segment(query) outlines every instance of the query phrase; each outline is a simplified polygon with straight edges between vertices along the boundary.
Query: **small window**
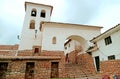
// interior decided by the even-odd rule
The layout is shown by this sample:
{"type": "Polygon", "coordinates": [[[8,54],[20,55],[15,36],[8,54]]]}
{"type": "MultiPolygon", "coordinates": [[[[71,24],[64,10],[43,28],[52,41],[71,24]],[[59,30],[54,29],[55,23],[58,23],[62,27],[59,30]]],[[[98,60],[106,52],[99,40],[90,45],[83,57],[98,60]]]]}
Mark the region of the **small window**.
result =
{"type": "Polygon", "coordinates": [[[44,18],[46,17],[46,13],[45,10],[42,10],[40,16],[44,18]]]}
{"type": "Polygon", "coordinates": [[[31,21],[30,22],[30,27],[28,28],[32,29],[35,29],[35,21],[33,20],[31,21]]]}
{"type": "Polygon", "coordinates": [[[35,48],[34,51],[34,53],[39,53],[39,48],[35,48]]]}
{"type": "Polygon", "coordinates": [[[32,16],[36,17],[37,13],[36,9],[32,9],[31,13],[31,17],[32,16]]]}
{"type": "Polygon", "coordinates": [[[110,55],[112,56],[108,56],[108,60],[114,60],[115,59],[115,55],[110,55]]]}
{"type": "Polygon", "coordinates": [[[69,46],[70,48],[70,43],[69,46]]]}
{"type": "Polygon", "coordinates": [[[40,27],[39,28],[41,32],[42,30],[42,25],[40,23],[40,27]]]}
{"type": "Polygon", "coordinates": [[[56,37],[53,37],[52,42],[52,44],[56,44],[56,37]]]}
{"type": "Polygon", "coordinates": [[[66,49],[67,49],[67,47],[63,47],[66,49]]]}
{"type": "Polygon", "coordinates": [[[109,36],[104,39],[105,40],[105,44],[108,45],[112,43],[111,36],[109,36]]]}
{"type": "Polygon", "coordinates": [[[31,13],[31,17],[32,16],[36,17],[37,12],[36,9],[32,9],[31,13]]]}

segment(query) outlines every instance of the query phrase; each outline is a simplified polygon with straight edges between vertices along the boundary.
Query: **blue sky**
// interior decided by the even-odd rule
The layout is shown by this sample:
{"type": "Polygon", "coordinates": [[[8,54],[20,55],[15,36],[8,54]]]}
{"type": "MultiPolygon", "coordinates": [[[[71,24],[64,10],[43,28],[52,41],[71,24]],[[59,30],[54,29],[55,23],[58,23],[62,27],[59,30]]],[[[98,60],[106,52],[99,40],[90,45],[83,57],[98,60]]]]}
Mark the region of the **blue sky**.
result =
{"type": "MultiPolygon", "coordinates": [[[[38,3],[46,4],[54,6],[53,7],[53,11],[51,19],[51,21],[60,22],[71,23],[75,24],[79,24],[92,25],[105,27],[102,29],[102,33],[103,32],[112,27],[120,23],[120,0],[26,0],[27,1],[38,3]]],[[[24,17],[25,13],[24,4],[25,0],[5,0],[0,0],[0,35],[0,44],[15,44],[19,43],[19,40],[17,39],[17,35],[20,35],[22,30],[24,17]]]]}

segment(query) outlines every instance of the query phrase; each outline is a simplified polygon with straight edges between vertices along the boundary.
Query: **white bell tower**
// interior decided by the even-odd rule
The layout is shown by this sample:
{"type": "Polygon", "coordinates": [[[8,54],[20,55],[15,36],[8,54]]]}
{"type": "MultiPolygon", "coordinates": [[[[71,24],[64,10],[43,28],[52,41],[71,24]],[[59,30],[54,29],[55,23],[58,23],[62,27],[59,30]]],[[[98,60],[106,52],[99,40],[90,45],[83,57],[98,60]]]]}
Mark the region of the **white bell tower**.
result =
{"type": "Polygon", "coordinates": [[[41,47],[42,37],[42,32],[40,30],[41,27],[40,24],[42,21],[50,21],[52,11],[53,7],[48,5],[41,4],[29,2],[25,2],[25,10],[26,12],[24,20],[22,32],[20,41],[19,50],[31,50],[34,46],[41,47]]]}

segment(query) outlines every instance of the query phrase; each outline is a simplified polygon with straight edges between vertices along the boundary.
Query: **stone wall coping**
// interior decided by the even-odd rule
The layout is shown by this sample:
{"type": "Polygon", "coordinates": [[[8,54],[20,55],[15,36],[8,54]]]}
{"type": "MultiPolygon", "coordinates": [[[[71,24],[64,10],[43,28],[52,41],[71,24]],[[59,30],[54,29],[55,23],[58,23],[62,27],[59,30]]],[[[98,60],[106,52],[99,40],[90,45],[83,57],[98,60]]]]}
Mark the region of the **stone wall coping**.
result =
{"type": "Polygon", "coordinates": [[[0,60],[4,60],[2,59],[7,60],[12,59],[17,60],[21,60],[25,59],[26,60],[49,60],[58,59],[58,60],[62,58],[59,56],[0,56],[0,60]]]}

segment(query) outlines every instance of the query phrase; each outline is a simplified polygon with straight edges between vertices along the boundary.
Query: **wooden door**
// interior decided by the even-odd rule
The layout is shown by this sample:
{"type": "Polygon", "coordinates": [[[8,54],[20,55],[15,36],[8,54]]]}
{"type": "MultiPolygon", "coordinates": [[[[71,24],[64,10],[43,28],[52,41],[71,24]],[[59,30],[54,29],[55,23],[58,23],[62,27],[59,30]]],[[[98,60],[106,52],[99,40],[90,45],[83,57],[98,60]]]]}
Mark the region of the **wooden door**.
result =
{"type": "Polygon", "coordinates": [[[59,75],[58,68],[59,63],[57,62],[52,62],[51,65],[51,78],[58,78],[59,75]]]}
{"type": "Polygon", "coordinates": [[[28,62],[27,61],[26,66],[25,79],[34,79],[34,62],[28,62]]]}
{"type": "Polygon", "coordinates": [[[95,59],[96,66],[96,70],[99,71],[100,69],[100,61],[99,56],[96,56],[95,59]]]}
{"type": "Polygon", "coordinates": [[[6,75],[8,63],[5,62],[1,62],[0,65],[0,79],[6,79],[6,75]]]}

